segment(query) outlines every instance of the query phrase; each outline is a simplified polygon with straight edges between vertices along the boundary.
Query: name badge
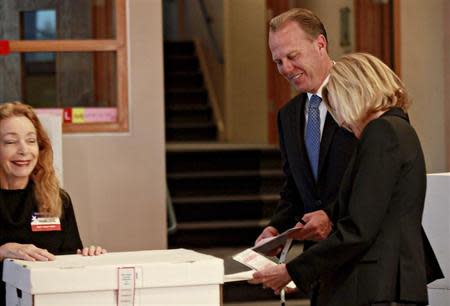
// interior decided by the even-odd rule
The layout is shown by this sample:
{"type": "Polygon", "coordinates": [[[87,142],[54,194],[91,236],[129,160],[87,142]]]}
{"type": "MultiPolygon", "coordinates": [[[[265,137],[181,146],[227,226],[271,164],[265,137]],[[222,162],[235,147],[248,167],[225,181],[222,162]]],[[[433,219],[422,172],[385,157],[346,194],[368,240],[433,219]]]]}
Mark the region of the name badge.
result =
{"type": "Polygon", "coordinates": [[[31,228],[33,232],[54,231],[61,231],[61,227],[60,220],[58,217],[53,217],[43,216],[42,214],[38,213],[33,213],[31,223],[31,228]]]}

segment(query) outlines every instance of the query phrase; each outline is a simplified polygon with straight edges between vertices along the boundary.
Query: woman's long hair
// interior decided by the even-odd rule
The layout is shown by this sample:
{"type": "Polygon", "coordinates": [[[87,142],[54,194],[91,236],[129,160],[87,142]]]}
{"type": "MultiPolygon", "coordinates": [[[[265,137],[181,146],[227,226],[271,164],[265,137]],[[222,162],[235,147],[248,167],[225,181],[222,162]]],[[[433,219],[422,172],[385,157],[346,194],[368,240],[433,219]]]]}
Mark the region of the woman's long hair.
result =
{"type": "Polygon", "coordinates": [[[35,167],[30,176],[30,178],[33,182],[33,190],[35,198],[37,202],[39,212],[44,213],[49,216],[61,217],[62,209],[62,204],[60,194],[60,186],[53,167],[53,152],[50,140],[37,116],[31,107],[25,104],[18,102],[9,102],[0,104],[0,121],[13,117],[20,116],[25,117],[31,121],[36,130],[39,150],[39,156],[35,167]]]}

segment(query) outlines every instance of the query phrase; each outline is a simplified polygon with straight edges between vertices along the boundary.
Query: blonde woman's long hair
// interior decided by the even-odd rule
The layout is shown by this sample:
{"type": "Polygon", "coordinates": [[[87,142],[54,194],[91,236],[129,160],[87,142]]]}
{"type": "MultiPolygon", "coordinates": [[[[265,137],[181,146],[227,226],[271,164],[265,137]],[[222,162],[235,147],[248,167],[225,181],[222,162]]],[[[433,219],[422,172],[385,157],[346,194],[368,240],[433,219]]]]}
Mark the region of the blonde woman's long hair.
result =
{"type": "Polygon", "coordinates": [[[386,65],[380,60],[374,56],[366,53],[352,53],[344,56],[335,63],[330,72],[330,77],[328,82],[323,91],[323,98],[329,110],[336,120],[338,124],[357,125],[363,123],[370,115],[379,111],[384,111],[397,106],[406,112],[410,104],[410,101],[403,83],[395,73],[386,65]]]}
{"type": "Polygon", "coordinates": [[[62,203],[60,193],[60,186],[53,167],[53,152],[50,140],[37,116],[31,107],[25,104],[18,102],[9,102],[0,104],[0,121],[13,117],[25,117],[31,121],[36,130],[39,150],[39,156],[35,167],[30,176],[30,178],[33,182],[33,190],[35,198],[37,202],[39,212],[50,216],[61,217],[62,211],[62,203]]]}

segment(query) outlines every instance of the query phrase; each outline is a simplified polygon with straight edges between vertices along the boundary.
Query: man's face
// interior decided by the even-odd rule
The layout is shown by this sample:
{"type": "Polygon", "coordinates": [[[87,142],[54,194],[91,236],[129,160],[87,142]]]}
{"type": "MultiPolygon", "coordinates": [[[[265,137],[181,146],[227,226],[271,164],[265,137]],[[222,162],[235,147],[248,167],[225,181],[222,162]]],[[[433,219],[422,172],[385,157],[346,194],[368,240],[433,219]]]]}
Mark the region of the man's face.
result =
{"type": "Polygon", "coordinates": [[[289,21],[275,32],[269,31],[269,47],[271,51],[273,60],[277,66],[279,73],[285,77],[299,92],[317,92],[317,91],[328,73],[328,67],[329,59],[326,49],[326,41],[324,36],[320,35],[314,40],[304,32],[296,22],[289,21]]]}

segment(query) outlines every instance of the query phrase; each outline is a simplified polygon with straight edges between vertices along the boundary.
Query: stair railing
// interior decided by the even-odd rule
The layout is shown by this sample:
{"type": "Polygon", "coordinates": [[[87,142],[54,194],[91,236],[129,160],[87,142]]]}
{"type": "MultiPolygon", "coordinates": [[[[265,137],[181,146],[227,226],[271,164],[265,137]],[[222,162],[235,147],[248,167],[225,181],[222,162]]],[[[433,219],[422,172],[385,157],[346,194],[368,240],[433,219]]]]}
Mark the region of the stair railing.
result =
{"type": "Polygon", "coordinates": [[[208,36],[210,40],[215,53],[216,58],[218,62],[218,63],[223,64],[224,62],[223,56],[216,39],[212,30],[212,26],[211,25],[213,20],[212,19],[208,13],[207,10],[205,3],[203,0],[199,0],[200,9],[205,23],[208,34],[208,36]]]}
{"type": "Polygon", "coordinates": [[[200,68],[204,77],[205,85],[209,95],[210,100],[214,118],[217,125],[217,128],[219,141],[225,141],[225,133],[224,122],[222,114],[220,110],[218,98],[212,79],[211,75],[210,70],[207,63],[206,56],[203,46],[199,39],[194,39],[196,51],[199,59],[200,68]]]}
{"type": "Polygon", "coordinates": [[[168,188],[166,186],[166,198],[167,218],[167,231],[169,235],[175,233],[177,229],[177,221],[170,193],[168,188]]]}

